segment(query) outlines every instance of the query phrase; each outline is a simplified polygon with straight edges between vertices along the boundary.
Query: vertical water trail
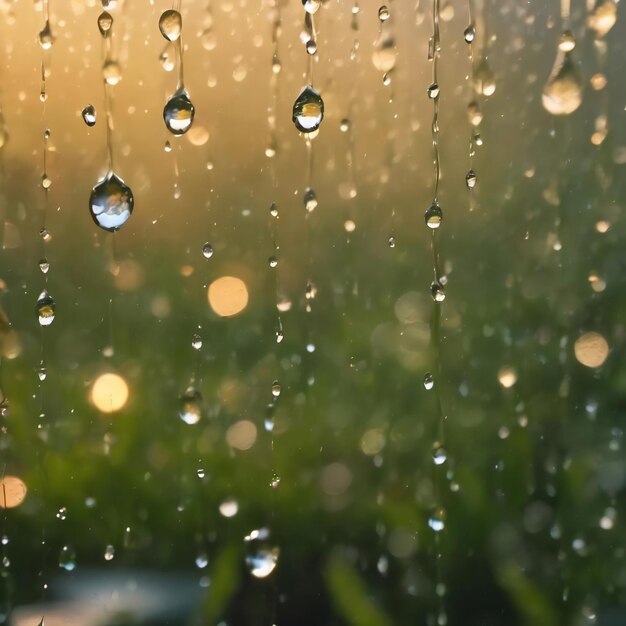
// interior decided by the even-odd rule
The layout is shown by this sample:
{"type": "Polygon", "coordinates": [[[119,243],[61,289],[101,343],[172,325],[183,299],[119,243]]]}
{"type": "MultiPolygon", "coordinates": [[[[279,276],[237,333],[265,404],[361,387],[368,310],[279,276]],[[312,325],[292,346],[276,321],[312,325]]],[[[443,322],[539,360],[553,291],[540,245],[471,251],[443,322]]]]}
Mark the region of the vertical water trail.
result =
{"type": "MultiPolygon", "coordinates": [[[[465,178],[466,187],[471,193],[474,189],[477,182],[477,176],[474,166],[474,159],[476,151],[475,140],[475,132],[482,119],[477,103],[471,98],[468,106],[468,110],[470,127],[469,140],[469,168],[465,178]]],[[[468,78],[469,88],[471,97],[475,81],[474,72],[474,43],[476,35],[476,27],[473,15],[473,0],[467,0],[468,24],[464,32],[464,40],[468,47],[468,62],[469,67],[468,78]]],[[[475,201],[474,194],[470,193],[470,202],[469,211],[475,210],[475,201]]]]}

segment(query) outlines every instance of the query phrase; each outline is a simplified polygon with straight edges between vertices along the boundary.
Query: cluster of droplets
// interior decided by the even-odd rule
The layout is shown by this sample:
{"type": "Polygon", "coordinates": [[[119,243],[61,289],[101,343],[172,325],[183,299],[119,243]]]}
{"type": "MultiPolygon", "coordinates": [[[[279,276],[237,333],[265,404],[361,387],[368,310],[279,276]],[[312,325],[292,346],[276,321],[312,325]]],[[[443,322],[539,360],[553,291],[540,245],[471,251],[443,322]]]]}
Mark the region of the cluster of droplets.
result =
{"type": "Polygon", "coordinates": [[[379,30],[377,38],[374,43],[372,55],[372,61],[375,68],[379,71],[383,73],[383,84],[388,87],[391,83],[392,74],[395,67],[398,56],[392,18],[390,10],[387,5],[381,5],[378,10],[379,30]]]}
{"type": "MultiPolygon", "coordinates": [[[[474,169],[473,163],[475,154],[475,146],[482,143],[480,136],[479,126],[482,120],[482,114],[475,98],[471,98],[468,107],[468,114],[470,127],[469,150],[469,169],[465,177],[465,182],[467,189],[471,191],[475,188],[477,181],[477,175],[474,169]]],[[[476,38],[476,26],[473,16],[472,4],[473,0],[467,0],[468,12],[468,24],[463,33],[463,38],[468,47],[468,54],[470,71],[469,76],[470,90],[475,83],[474,78],[474,42],[476,38]]]]}

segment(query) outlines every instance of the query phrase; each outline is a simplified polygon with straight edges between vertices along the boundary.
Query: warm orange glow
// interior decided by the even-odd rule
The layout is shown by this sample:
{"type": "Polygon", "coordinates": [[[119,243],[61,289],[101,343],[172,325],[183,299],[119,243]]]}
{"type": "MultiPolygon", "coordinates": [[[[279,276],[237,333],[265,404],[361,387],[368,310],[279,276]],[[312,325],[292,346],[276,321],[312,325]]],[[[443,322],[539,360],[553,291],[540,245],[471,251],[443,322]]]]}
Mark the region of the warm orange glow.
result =
{"type": "Polygon", "coordinates": [[[578,361],[583,365],[590,368],[596,368],[601,366],[607,358],[609,351],[609,347],[607,342],[603,336],[595,332],[589,332],[584,334],[576,340],[574,347],[575,356],[578,361]]]}
{"type": "Polygon", "coordinates": [[[14,508],[19,506],[25,498],[27,493],[27,488],[24,482],[20,479],[14,476],[6,476],[0,480],[0,508],[14,508]]]}
{"type": "Polygon", "coordinates": [[[232,447],[241,450],[248,450],[254,445],[257,435],[257,428],[253,422],[246,420],[240,420],[231,426],[228,430],[226,434],[227,443],[232,447]]]}
{"type": "Polygon", "coordinates": [[[129,389],[125,380],[117,374],[111,373],[106,373],[99,376],[94,383],[90,395],[91,402],[101,411],[105,413],[110,413],[118,411],[126,405],[129,395],[129,389]]]}
{"type": "Polygon", "coordinates": [[[231,276],[224,276],[217,279],[209,286],[208,293],[208,300],[211,307],[216,314],[223,317],[235,316],[246,308],[248,301],[248,291],[246,285],[241,279],[231,276]]]}

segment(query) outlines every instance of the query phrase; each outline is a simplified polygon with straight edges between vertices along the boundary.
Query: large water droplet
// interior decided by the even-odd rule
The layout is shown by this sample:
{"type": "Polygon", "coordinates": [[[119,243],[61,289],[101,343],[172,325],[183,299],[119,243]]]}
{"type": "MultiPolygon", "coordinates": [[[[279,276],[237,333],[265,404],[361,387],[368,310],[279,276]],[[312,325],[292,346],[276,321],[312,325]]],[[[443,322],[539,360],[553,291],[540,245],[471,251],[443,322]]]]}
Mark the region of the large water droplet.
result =
{"type": "Polygon", "coordinates": [[[582,80],[570,53],[559,51],[556,58],[551,74],[543,89],[542,98],[543,107],[550,113],[554,115],[568,115],[577,110],[581,103],[583,87],[582,80]]]}
{"type": "Polygon", "coordinates": [[[104,10],[99,16],[97,22],[99,31],[102,37],[107,37],[111,30],[113,23],[113,18],[111,14],[104,10]]]}
{"type": "Polygon", "coordinates": [[[374,44],[374,49],[372,55],[372,61],[375,68],[380,72],[389,73],[394,69],[397,58],[397,52],[395,40],[389,32],[381,32],[374,44]]]}
{"type": "Polygon", "coordinates": [[[42,49],[49,50],[52,46],[55,40],[55,39],[52,33],[49,21],[46,21],[44,28],[40,32],[38,36],[39,43],[42,49]]]}
{"type": "Polygon", "coordinates": [[[89,201],[91,215],[97,225],[108,231],[115,231],[122,227],[132,214],[134,203],[132,190],[114,172],[109,172],[106,177],[97,184],[92,190],[89,201]]]}
{"type": "Polygon", "coordinates": [[[297,129],[301,132],[306,133],[310,133],[318,129],[323,119],[324,111],[324,103],[319,93],[311,85],[307,85],[301,92],[294,103],[292,119],[297,129]]]}
{"type": "Polygon", "coordinates": [[[163,37],[170,42],[175,41],[180,37],[182,29],[182,17],[180,13],[172,8],[163,12],[159,20],[159,29],[163,37]]]}
{"type": "Polygon", "coordinates": [[[81,114],[83,120],[87,126],[92,127],[96,124],[96,111],[94,105],[88,104],[90,105],[85,106],[81,114]]]}
{"type": "Polygon", "coordinates": [[[493,95],[495,93],[496,87],[495,75],[488,62],[487,58],[484,56],[478,64],[474,72],[474,87],[476,92],[486,97],[493,95]]]}
{"type": "Polygon", "coordinates": [[[49,326],[55,320],[55,312],[56,306],[55,302],[45,289],[39,295],[36,306],[36,311],[40,326],[49,326]]]}
{"type": "Polygon", "coordinates": [[[186,91],[182,88],[170,97],[163,110],[163,116],[167,129],[174,135],[181,135],[188,131],[194,121],[195,109],[186,91]]]}
{"type": "Polygon", "coordinates": [[[378,13],[378,17],[381,22],[386,22],[390,17],[390,12],[387,6],[383,5],[379,8],[378,13]]]}
{"type": "Polygon", "coordinates": [[[121,67],[118,62],[112,59],[108,59],[104,64],[102,69],[103,75],[104,80],[108,85],[113,86],[117,85],[122,79],[121,67]]]}
{"type": "Polygon", "coordinates": [[[244,538],[246,544],[247,554],[245,560],[247,566],[251,574],[257,578],[265,578],[273,572],[277,564],[279,553],[279,548],[272,546],[268,543],[269,535],[269,531],[265,528],[251,531],[249,535],[244,538]]]}
{"type": "Polygon", "coordinates": [[[198,423],[202,416],[201,403],[202,397],[199,391],[194,386],[190,385],[183,394],[180,399],[181,407],[179,413],[179,417],[187,424],[192,425],[198,423]]]}
{"type": "Polygon", "coordinates": [[[441,224],[443,215],[441,209],[439,205],[435,200],[431,205],[425,212],[424,216],[425,222],[428,227],[432,229],[438,229],[441,224]]]}

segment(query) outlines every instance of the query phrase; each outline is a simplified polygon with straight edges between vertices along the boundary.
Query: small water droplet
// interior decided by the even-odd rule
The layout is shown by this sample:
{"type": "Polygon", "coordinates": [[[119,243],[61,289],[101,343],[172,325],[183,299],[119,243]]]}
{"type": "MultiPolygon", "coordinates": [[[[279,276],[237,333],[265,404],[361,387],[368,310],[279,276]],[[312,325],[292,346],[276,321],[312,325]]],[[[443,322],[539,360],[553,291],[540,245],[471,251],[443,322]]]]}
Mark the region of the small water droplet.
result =
{"type": "Polygon", "coordinates": [[[202,249],[202,253],[203,255],[206,259],[210,259],[213,255],[214,251],[212,245],[208,242],[207,242],[203,245],[202,249]]]}
{"type": "Polygon", "coordinates": [[[276,75],[277,75],[281,72],[282,66],[280,60],[277,55],[274,55],[272,59],[272,72],[276,75]]]}
{"type": "Polygon", "coordinates": [[[67,516],[67,509],[66,507],[62,507],[57,511],[56,515],[57,519],[58,519],[62,521],[66,520],[67,516]]]}
{"type": "Polygon", "coordinates": [[[195,114],[195,109],[186,91],[182,89],[174,93],[167,102],[163,110],[163,119],[168,130],[173,134],[178,136],[183,134],[191,128],[195,114]]]}
{"type": "Polygon", "coordinates": [[[396,239],[394,235],[390,235],[388,238],[388,244],[390,248],[395,248],[396,244],[396,239]]]}
{"type": "Polygon", "coordinates": [[[52,33],[49,21],[46,21],[44,27],[40,32],[38,36],[39,43],[42,49],[49,50],[52,46],[54,44],[55,38],[52,33]]]}
{"type": "Polygon", "coordinates": [[[98,28],[100,33],[102,37],[107,37],[111,30],[113,23],[113,18],[111,14],[104,10],[99,16],[97,22],[98,28]]]}
{"type": "Polygon", "coordinates": [[[428,524],[431,529],[436,532],[440,532],[444,530],[445,526],[445,513],[443,509],[436,510],[428,520],[428,524]]]}
{"type": "Polygon", "coordinates": [[[202,348],[203,343],[202,339],[199,334],[194,334],[194,335],[192,339],[192,345],[193,349],[198,350],[202,348]]]}
{"type": "Polygon", "coordinates": [[[468,105],[468,117],[471,124],[476,127],[479,126],[483,119],[483,115],[477,102],[472,100],[468,105]]]}
{"type": "Polygon", "coordinates": [[[431,205],[425,212],[424,217],[426,225],[431,229],[438,229],[441,224],[443,215],[441,209],[439,205],[435,200],[431,205]]]}
{"type": "Polygon", "coordinates": [[[273,572],[278,562],[279,548],[272,546],[268,543],[269,535],[269,531],[265,528],[251,531],[249,535],[244,538],[246,545],[247,554],[245,560],[247,566],[251,574],[257,578],[265,578],[273,572]]]}
{"type": "Polygon", "coordinates": [[[52,238],[48,230],[44,228],[42,228],[39,233],[43,241],[48,242],[49,242],[52,238]]]}
{"type": "Polygon", "coordinates": [[[272,396],[276,398],[280,397],[281,391],[281,386],[277,380],[275,380],[272,385],[271,390],[272,396]]]}
{"type": "Polygon", "coordinates": [[[115,555],[115,549],[113,545],[109,544],[110,545],[107,545],[105,549],[104,556],[105,561],[112,561],[115,555]]]}
{"type": "Polygon", "coordinates": [[[381,32],[374,44],[374,49],[372,55],[372,61],[375,68],[379,71],[385,73],[391,72],[395,66],[397,58],[397,50],[394,37],[388,32],[381,32]]]}
{"type": "Polygon", "coordinates": [[[41,184],[43,189],[48,190],[52,185],[52,180],[48,177],[47,173],[43,172],[41,180],[41,184]]]}
{"type": "Polygon", "coordinates": [[[159,29],[163,37],[170,42],[176,41],[180,37],[182,29],[182,17],[180,13],[172,8],[162,13],[159,20],[159,29]]]}
{"type": "Polygon", "coordinates": [[[559,50],[566,52],[571,52],[575,48],[576,44],[573,34],[570,30],[566,30],[561,34],[558,46],[559,50]]]}
{"type": "Polygon", "coordinates": [[[117,85],[122,79],[121,67],[117,61],[112,59],[108,59],[104,64],[102,69],[103,75],[104,80],[108,85],[113,86],[117,85]]]}
{"type": "Polygon", "coordinates": [[[318,201],[314,189],[310,187],[307,187],[304,192],[303,197],[304,206],[308,214],[316,209],[318,205],[318,201]]]}
{"type": "Polygon", "coordinates": [[[439,96],[440,90],[438,83],[434,83],[430,84],[427,90],[428,97],[431,99],[435,99],[439,96]]]}
{"type": "Polygon", "coordinates": [[[59,557],[59,567],[69,572],[74,570],[76,566],[76,557],[74,549],[71,545],[64,545],[61,550],[59,557]]]}
{"type": "Polygon", "coordinates": [[[198,468],[197,470],[197,474],[198,478],[203,479],[206,475],[205,469],[203,468],[198,468]]]}
{"type": "Polygon", "coordinates": [[[100,227],[108,231],[115,231],[122,227],[130,217],[133,211],[134,201],[132,190],[114,172],[109,172],[106,177],[95,185],[92,190],[89,201],[90,211],[94,222],[100,227]]]}
{"type": "Polygon", "coordinates": [[[49,270],[50,266],[49,262],[45,259],[41,259],[39,262],[39,268],[40,270],[43,274],[47,274],[49,270]]]}
{"type": "Polygon", "coordinates": [[[272,475],[270,482],[270,487],[275,489],[279,486],[281,481],[280,477],[275,471],[272,475]]]}
{"type": "Polygon", "coordinates": [[[476,32],[475,27],[473,23],[468,25],[464,31],[464,32],[463,36],[466,43],[470,44],[474,41],[476,32]]]}
{"type": "Polygon", "coordinates": [[[276,256],[273,255],[268,258],[268,263],[270,268],[276,268],[278,264],[278,260],[276,256]]]}
{"type": "Polygon", "coordinates": [[[195,564],[198,569],[203,569],[207,567],[208,565],[208,556],[204,553],[199,553],[195,560],[195,564]]]}
{"type": "Polygon", "coordinates": [[[474,70],[474,87],[476,92],[486,97],[493,95],[495,93],[496,87],[495,75],[490,66],[486,57],[483,57],[474,70]]]}
{"type": "Polygon", "coordinates": [[[311,15],[316,13],[319,9],[322,3],[322,0],[302,0],[302,4],[306,12],[311,15]]]}
{"type": "Polygon", "coordinates": [[[441,465],[445,463],[447,459],[447,454],[440,442],[435,442],[433,445],[433,460],[436,465],[441,465]]]}
{"type": "Polygon", "coordinates": [[[96,111],[94,105],[88,104],[82,111],[81,115],[84,122],[88,127],[93,127],[96,122],[96,111]]]}
{"type": "Polygon", "coordinates": [[[390,12],[387,6],[383,5],[379,8],[378,13],[378,17],[381,23],[382,22],[386,22],[390,17],[390,12]]]}
{"type": "Polygon", "coordinates": [[[47,376],[47,372],[46,368],[42,365],[42,366],[38,368],[37,373],[39,380],[43,382],[46,378],[47,376]]]}
{"type": "Polygon", "coordinates": [[[190,425],[198,423],[202,416],[201,404],[202,398],[201,393],[190,384],[180,398],[180,407],[179,416],[181,420],[190,425]]]}
{"type": "Polygon", "coordinates": [[[476,185],[477,181],[477,176],[474,170],[470,169],[466,175],[465,180],[467,188],[470,190],[474,189],[476,185]]]}
{"type": "Polygon", "coordinates": [[[293,108],[292,120],[299,131],[305,133],[310,133],[318,129],[323,119],[324,111],[324,104],[320,95],[311,85],[307,85],[301,92],[294,103],[293,108]]]}
{"type": "Polygon", "coordinates": [[[425,390],[430,390],[433,388],[434,384],[434,380],[433,375],[429,372],[427,372],[424,376],[423,382],[425,390]]]}
{"type": "Polygon", "coordinates": [[[45,289],[40,294],[37,301],[36,310],[40,326],[49,326],[54,321],[55,317],[56,304],[45,289]]]}
{"type": "Polygon", "coordinates": [[[347,118],[343,118],[340,122],[340,131],[345,133],[346,131],[347,133],[350,128],[350,120],[347,118]]]}
{"type": "Polygon", "coordinates": [[[444,286],[438,281],[436,280],[431,283],[431,296],[435,302],[443,302],[446,296],[444,286]]]}
{"type": "Polygon", "coordinates": [[[238,502],[233,499],[227,499],[220,504],[219,507],[220,514],[225,517],[228,518],[234,517],[238,512],[238,502]]]}
{"type": "Polygon", "coordinates": [[[276,203],[272,203],[270,207],[270,216],[276,219],[279,217],[279,213],[278,208],[276,203]]]}
{"type": "Polygon", "coordinates": [[[317,50],[317,44],[315,40],[313,39],[309,39],[306,43],[305,47],[306,49],[307,54],[311,55],[311,56],[316,54],[317,50]]]}

